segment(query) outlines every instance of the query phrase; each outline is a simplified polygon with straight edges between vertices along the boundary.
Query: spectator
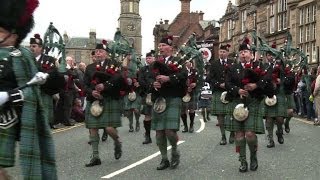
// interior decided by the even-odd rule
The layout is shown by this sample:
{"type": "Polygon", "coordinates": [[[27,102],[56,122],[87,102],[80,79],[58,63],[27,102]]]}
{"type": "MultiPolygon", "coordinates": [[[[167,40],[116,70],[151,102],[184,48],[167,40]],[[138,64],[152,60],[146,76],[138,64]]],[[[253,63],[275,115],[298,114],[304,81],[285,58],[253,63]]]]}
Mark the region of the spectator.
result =
{"type": "Polygon", "coordinates": [[[71,119],[75,120],[77,122],[83,122],[85,118],[85,116],[84,111],[82,107],[82,103],[80,98],[76,98],[74,102],[74,103],[71,114],[71,119]]]}

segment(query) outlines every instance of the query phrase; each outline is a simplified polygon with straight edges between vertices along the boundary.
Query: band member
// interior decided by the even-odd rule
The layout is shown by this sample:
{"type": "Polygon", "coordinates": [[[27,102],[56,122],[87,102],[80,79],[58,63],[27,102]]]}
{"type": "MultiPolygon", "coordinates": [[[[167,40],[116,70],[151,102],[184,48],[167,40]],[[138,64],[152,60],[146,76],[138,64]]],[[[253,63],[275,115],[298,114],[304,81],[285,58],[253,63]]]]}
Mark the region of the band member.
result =
{"type": "Polygon", "coordinates": [[[155,50],[154,52],[153,50],[146,54],[146,66],[143,67],[139,72],[138,77],[138,81],[141,87],[142,91],[141,90],[142,104],[143,108],[141,113],[145,115],[144,121],[143,122],[145,130],[145,139],[142,144],[147,144],[152,143],[152,140],[150,135],[151,125],[151,121],[152,117],[151,116],[152,110],[151,91],[153,88],[153,84],[154,80],[153,75],[151,71],[150,64],[152,64],[155,60],[155,50]]]}
{"type": "Polygon", "coordinates": [[[271,83],[269,79],[262,79],[262,74],[263,72],[258,65],[251,62],[252,52],[247,40],[245,40],[243,44],[241,44],[239,49],[240,57],[240,63],[232,66],[226,80],[226,87],[228,99],[231,107],[231,105],[235,107],[232,118],[226,118],[225,126],[226,130],[235,132],[235,136],[236,152],[239,153],[239,160],[241,164],[239,168],[239,172],[246,172],[248,169],[248,165],[246,157],[246,144],[248,144],[250,152],[250,170],[256,171],[258,167],[257,150],[258,140],[256,134],[261,134],[265,133],[263,120],[264,112],[264,104],[263,99],[266,93],[269,97],[272,92],[269,87],[271,83]],[[242,113],[237,113],[239,108],[242,113]]]}
{"type": "Polygon", "coordinates": [[[16,141],[19,141],[19,158],[23,179],[57,179],[57,175],[54,150],[52,137],[48,121],[48,117],[45,111],[47,107],[43,104],[43,100],[40,86],[36,85],[25,86],[33,77],[43,83],[47,76],[46,73],[39,72],[32,53],[28,50],[19,45],[22,41],[32,29],[34,25],[33,13],[39,3],[37,0],[27,1],[23,0],[19,1],[6,0],[2,0],[0,8],[0,103],[0,135],[0,179],[10,179],[6,174],[4,168],[10,167],[14,166],[16,151],[16,141]]]}
{"type": "MultiPolygon", "coordinates": [[[[230,45],[226,44],[228,45],[221,45],[219,51],[219,60],[213,61],[211,65],[207,79],[207,82],[209,82],[213,90],[212,104],[212,108],[211,113],[217,116],[217,118],[222,138],[221,137],[220,145],[226,145],[227,143],[224,126],[224,121],[225,117],[228,113],[228,104],[222,102],[221,100],[221,96],[224,91],[226,91],[225,85],[225,81],[227,72],[232,64],[232,60],[228,59],[229,49],[230,45]]],[[[233,143],[234,141],[234,133],[232,132],[231,131],[229,139],[229,143],[233,143]]]]}
{"type": "Polygon", "coordinates": [[[96,61],[93,63],[88,65],[85,72],[84,80],[87,97],[87,101],[85,123],[91,135],[89,136],[92,148],[92,157],[89,163],[84,166],[89,167],[101,164],[98,147],[99,143],[99,138],[98,129],[105,128],[108,134],[114,141],[114,153],[115,159],[119,159],[122,154],[121,141],[116,128],[121,126],[120,109],[120,90],[125,86],[124,82],[125,82],[120,72],[118,62],[113,59],[110,59],[106,42],[103,39],[102,43],[97,44],[95,51],[95,55],[96,61]]]}
{"type": "Polygon", "coordinates": [[[278,142],[281,144],[285,143],[284,142],[283,135],[283,130],[282,126],[283,126],[284,119],[287,115],[287,102],[285,93],[284,89],[284,83],[283,85],[284,80],[283,65],[280,61],[276,61],[273,57],[271,52],[267,50],[266,55],[266,59],[267,61],[265,65],[265,68],[267,72],[267,76],[270,76],[272,79],[272,81],[276,91],[275,96],[276,94],[277,103],[274,105],[270,106],[266,105],[265,109],[266,123],[266,128],[268,132],[268,142],[267,147],[270,148],[275,146],[273,138],[273,132],[274,124],[277,124],[277,132],[276,134],[278,138],[278,142]]]}
{"type": "Polygon", "coordinates": [[[133,116],[135,116],[136,123],[135,127],[135,131],[138,132],[140,129],[140,124],[139,120],[140,116],[141,100],[140,92],[141,90],[139,82],[138,82],[136,77],[132,77],[134,78],[128,78],[128,85],[130,90],[129,91],[126,95],[123,100],[124,102],[124,112],[126,116],[129,120],[129,132],[134,132],[133,123],[133,116]]]}
{"type": "Polygon", "coordinates": [[[189,128],[189,132],[192,133],[194,132],[194,127],[195,111],[197,108],[197,101],[198,99],[196,91],[194,89],[197,85],[197,79],[198,73],[197,75],[197,70],[193,67],[192,62],[187,62],[185,65],[188,72],[187,87],[187,93],[183,98],[182,106],[181,117],[182,120],[184,125],[184,130],[183,128],[182,133],[188,132],[187,115],[188,111],[189,112],[190,124],[189,128]]]}
{"type": "Polygon", "coordinates": [[[163,56],[163,61],[159,60],[152,63],[152,71],[155,76],[155,82],[153,83],[152,98],[154,103],[153,107],[152,116],[152,129],[156,131],[156,138],[157,144],[161,153],[162,159],[160,164],[157,168],[157,170],[162,170],[167,168],[171,165],[171,168],[175,168],[179,165],[180,161],[180,154],[177,148],[177,144],[178,140],[177,132],[179,129],[180,123],[181,103],[181,99],[184,95],[187,77],[187,73],[185,69],[181,69],[176,66],[175,63],[177,60],[172,56],[173,52],[172,41],[173,39],[171,35],[166,37],[162,38],[158,46],[160,54],[163,56]],[[170,164],[167,155],[167,138],[172,147],[172,155],[171,162],[170,164]]]}
{"type": "Polygon", "coordinates": [[[285,117],[284,128],[286,129],[284,129],[286,133],[290,133],[290,128],[289,123],[292,117],[293,117],[295,105],[294,98],[294,91],[296,83],[295,82],[295,75],[292,69],[291,65],[287,64],[284,70],[285,75],[284,80],[284,92],[286,97],[287,109],[287,116],[285,117]]]}

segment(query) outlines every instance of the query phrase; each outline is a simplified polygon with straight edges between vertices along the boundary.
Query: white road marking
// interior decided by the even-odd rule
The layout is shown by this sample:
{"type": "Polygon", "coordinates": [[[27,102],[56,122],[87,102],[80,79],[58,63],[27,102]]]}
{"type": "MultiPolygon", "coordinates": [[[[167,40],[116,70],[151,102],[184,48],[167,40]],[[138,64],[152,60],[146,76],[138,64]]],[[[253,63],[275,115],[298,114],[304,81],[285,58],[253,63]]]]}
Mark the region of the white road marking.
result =
{"type": "Polygon", "coordinates": [[[196,132],[197,133],[199,133],[204,130],[205,126],[205,123],[201,117],[200,119],[199,119],[201,124],[200,127],[196,132]]]}
{"type": "MultiPolygon", "coordinates": [[[[142,164],[143,163],[148,161],[160,155],[160,151],[157,152],[141,160],[126,167],[112,173],[102,177],[100,178],[107,179],[108,179],[120,174],[121,173],[122,173],[137,166],[142,164]]],[[[178,141],[178,145],[183,143],[186,141],[178,141]]],[[[169,150],[173,147],[171,146],[169,146],[168,145],[167,150],[169,150]]]]}

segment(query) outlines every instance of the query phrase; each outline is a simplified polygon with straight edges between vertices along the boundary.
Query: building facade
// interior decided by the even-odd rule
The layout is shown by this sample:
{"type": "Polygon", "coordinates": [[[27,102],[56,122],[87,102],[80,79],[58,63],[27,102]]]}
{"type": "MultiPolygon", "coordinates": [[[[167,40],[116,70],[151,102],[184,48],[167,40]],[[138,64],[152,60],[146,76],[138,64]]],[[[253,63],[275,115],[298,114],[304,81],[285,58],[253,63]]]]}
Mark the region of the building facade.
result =
{"type": "Polygon", "coordinates": [[[160,20],[159,24],[156,24],[153,31],[154,39],[154,49],[157,49],[159,43],[162,37],[168,35],[172,35],[174,39],[173,40],[174,48],[178,48],[185,43],[186,43],[189,37],[193,33],[197,33],[197,40],[200,48],[203,46],[210,46],[211,53],[213,58],[217,57],[218,48],[219,42],[219,29],[217,21],[211,20],[203,20],[204,12],[200,11],[192,12],[190,10],[190,4],[191,0],[180,0],[181,4],[181,8],[180,13],[179,12],[173,21],[170,25],[168,20],[160,20]]]}
{"type": "Polygon", "coordinates": [[[299,48],[310,57],[308,60],[309,64],[319,64],[320,28],[320,1],[316,0],[237,0],[235,5],[229,1],[226,11],[220,20],[220,43],[229,43],[231,46],[231,52],[237,52],[240,43],[243,41],[244,37],[250,37],[250,33],[254,30],[256,30],[258,36],[262,37],[270,44],[276,44],[278,48],[283,47],[287,39],[286,34],[288,30],[292,36],[292,46],[299,48]]]}

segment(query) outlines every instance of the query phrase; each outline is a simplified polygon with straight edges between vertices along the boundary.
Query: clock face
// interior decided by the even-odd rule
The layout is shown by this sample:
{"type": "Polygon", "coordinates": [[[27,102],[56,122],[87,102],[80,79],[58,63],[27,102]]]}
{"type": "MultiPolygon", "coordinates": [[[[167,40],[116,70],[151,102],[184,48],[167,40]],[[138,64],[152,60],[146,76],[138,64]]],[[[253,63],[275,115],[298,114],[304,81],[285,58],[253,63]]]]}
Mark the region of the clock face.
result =
{"type": "Polygon", "coordinates": [[[127,26],[127,30],[130,31],[135,31],[136,27],[132,24],[130,24],[127,26]]]}

